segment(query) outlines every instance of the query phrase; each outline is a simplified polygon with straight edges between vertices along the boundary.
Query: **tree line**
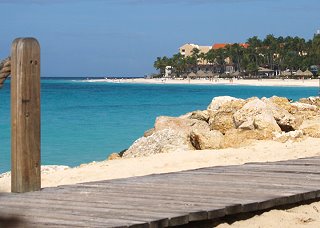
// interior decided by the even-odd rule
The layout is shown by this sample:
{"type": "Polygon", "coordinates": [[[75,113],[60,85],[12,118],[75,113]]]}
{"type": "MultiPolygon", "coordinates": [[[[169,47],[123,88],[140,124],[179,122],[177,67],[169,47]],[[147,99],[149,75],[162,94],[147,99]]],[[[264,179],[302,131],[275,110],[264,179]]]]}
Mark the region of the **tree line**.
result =
{"type": "Polygon", "coordinates": [[[199,49],[194,48],[191,55],[185,57],[178,53],[169,58],[165,56],[157,58],[154,63],[154,67],[158,70],[160,70],[160,75],[164,75],[166,65],[167,66],[171,66],[176,75],[180,76],[185,73],[198,69],[199,64],[206,62],[206,65],[216,66],[216,68],[220,74],[225,72],[226,66],[227,64],[232,65],[236,71],[243,72],[246,74],[254,75],[258,72],[258,68],[261,67],[267,68],[278,72],[287,70],[293,72],[299,70],[299,69],[304,71],[308,69],[312,71],[315,75],[318,74],[317,67],[311,67],[320,65],[320,34],[314,35],[313,39],[305,40],[304,38],[287,36],[287,37],[268,35],[262,40],[255,36],[248,39],[246,43],[249,46],[245,47],[236,43],[234,44],[227,45],[223,48],[217,49],[211,49],[206,53],[202,53],[199,49]]]}

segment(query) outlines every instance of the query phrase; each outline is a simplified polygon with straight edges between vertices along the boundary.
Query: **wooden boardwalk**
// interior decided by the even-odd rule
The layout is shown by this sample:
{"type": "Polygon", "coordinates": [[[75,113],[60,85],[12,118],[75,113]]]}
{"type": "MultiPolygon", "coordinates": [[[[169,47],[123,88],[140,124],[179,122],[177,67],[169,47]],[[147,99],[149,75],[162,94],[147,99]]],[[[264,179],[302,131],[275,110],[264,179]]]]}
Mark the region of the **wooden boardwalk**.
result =
{"type": "Polygon", "coordinates": [[[87,183],[43,189],[43,191],[20,194],[0,194],[0,215],[14,215],[23,219],[32,227],[57,227],[61,226],[84,227],[163,227],[187,224],[192,221],[199,221],[218,218],[243,212],[249,212],[271,208],[277,206],[301,202],[311,199],[316,199],[320,197],[320,156],[309,158],[279,162],[261,163],[250,163],[245,165],[213,167],[173,173],[87,183]]]}

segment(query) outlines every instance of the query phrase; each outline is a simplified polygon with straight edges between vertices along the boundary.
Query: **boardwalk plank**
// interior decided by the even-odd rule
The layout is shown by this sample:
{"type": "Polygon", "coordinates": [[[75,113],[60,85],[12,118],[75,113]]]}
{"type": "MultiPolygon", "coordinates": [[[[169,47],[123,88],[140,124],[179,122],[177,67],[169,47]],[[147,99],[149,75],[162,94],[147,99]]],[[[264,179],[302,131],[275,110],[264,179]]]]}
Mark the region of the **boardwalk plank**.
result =
{"type": "Polygon", "coordinates": [[[310,199],[320,198],[320,157],[309,158],[277,162],[259,163],[251,163],[243,165],[213,167],[163,174],[157,174],[140,177],[91,182],[54,188],[48,188],[41,191],[23,194],[1,194],[0,212],[19,216],[30,220],[28,224],[39,227],[87,226],[102,227],[162,227],[186,224],[191,221],[198,221],[223,217],[227,215],[266,209],[278,206],[300,202],[310,199]]]}

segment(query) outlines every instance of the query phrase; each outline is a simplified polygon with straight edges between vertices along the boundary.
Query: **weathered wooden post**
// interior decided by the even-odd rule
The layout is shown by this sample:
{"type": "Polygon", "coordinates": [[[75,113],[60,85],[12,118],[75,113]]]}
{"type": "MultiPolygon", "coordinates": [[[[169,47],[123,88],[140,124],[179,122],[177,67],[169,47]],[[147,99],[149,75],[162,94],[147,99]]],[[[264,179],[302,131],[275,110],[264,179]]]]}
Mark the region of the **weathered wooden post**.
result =
{"type": "Polygon", "coordinates": [[[38,41],[33,38],[18,38],[13,42],[11,52],[11,122],[12,126],[11,141],[11,192],[21,192],[36,191],[41,189],[41,173],[40,150],[40,47],[38,41]]]}

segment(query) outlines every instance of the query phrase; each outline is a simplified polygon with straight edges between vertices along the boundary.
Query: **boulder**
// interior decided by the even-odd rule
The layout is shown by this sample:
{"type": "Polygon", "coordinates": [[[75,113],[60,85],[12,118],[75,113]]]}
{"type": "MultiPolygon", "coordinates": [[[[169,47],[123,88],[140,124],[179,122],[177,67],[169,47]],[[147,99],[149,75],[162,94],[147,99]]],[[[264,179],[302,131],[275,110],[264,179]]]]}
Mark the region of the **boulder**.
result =
{"type": "Polygon", "coordinates": [[[315,105],[304,103],[298,102],[294,102],[296,103],[292,103],[291,105],[296,107],[299,111],[317,111],[318,109],[319,108],[315,105]]]}
{"type": "Polygon", "coordinates": [[[308,126],[302,129],[303,133],[308,136],[311,137],[316,138],[320,138],[320,122],[319,124],[315,124],[310,126],[308,126]]]}
{"type": "Polygon", "coordinates": [[[289,140],[294,141],[296,141],[302,138],[303,136],[303,131],[301,130],[294,130],[296,131],[284,132],[278,132],[274,133],[274,135],[273,140],[281,142],[283,142],[283,143],[289,140]]]}
{"type": "Polygon", "coordinates": [[[234,113],[233,117],[234,123],[236,128],[239,128],[241,126],[249,126],[252,128],[251,124],[253,123],[254,129],[270,131],[270,132],[275,131],[279,131],[281,130],[273,116],[273,113],[271,109],[267,107],[266,103],[257,98],[246,103],[241,109],[234,113]]]}
{"type": "Polygon", "coordinates": [[[257,140],[263,140],[272,139],[273,135],[271,131],[263,130],[257,130],[259,129],[252,130],[232,129],[230,129],[225,133],[224,138],[222,145],[222,148],[234,147],[236,148],[250,144],[252,141],[257,140]]]}
{"type": "Polygon", "coordinates": [[[242,123],[238,128],[244,130],[253,130],[255,129],[254,120],[252,119],[248,120],[247,121],[242,123]]]}
{"type": "Polygon", "coordinates": [[[280,108],[284,109],[290,113],[290,114],[294,114],[298,111],[297,107],[293,106],[290,102],[288,98],[282,97],[273,96],[270,98],[265,98],[261,100],[268,100],[280,108]]]}
{"type": "MultiPolygon", "coordinates": [[[[301,118],[302,120],[306,120],[316,118],[314,117],[320,116],[320,106],[318,106],[317,107],[316,102],[312,102],[310,101],[311,104],[307,103],[299,102],[292,103],[292,105],[296,107],[298,110],[295,116],[301,118]]],[[[310,100],[305,100],[308,101],[310,100]]]]}
{"type": "MultiPolygon", "coordinates": [[[[270,109],[272,111],[273,115],[274,118],[279,126],[280,126],[281,130],[286,132],[293,131],[298,129],[302,122],[302,118],[298,116],[294,116],[294,115],[288,112],[284,106],[278,105],[277,104],[272,102],[275,98],[276,97],[271,97],[273,98],[263,100],[266,104],[268,109],[270,109]]],[[[290,106],[295,107],[292,105],[288,103],[290,102],[287,102],[290,106]]],[[[277,97],[279,100],[280,98],[277,97]]]]}
{"type": "Polygon", "coordinates": [[[119,159],[122,157],[117,153],[113,153],[111,154],[110,154],[107,160],[114,160],[119,159]]]}
{"type": "Polygon", "coordinates": [[[189,119],[193,119],[207,122],[209,121],[209,112],[207,110],[201,111],[198,110],[198,111],[191,112],[189,116],[188,117],[189,119]]]}
{"type": "Polygon", "coordinates": [[[242,99],[234,98],[236,97],[226,96],[220,96],[218,97],[214,97],[213,99],[207,108],[207,110],[215,111],[220,109],[223,105],[223,104],[233,101],[241,101],[239,100],[243,101],[242,99]]]}
{"type": "Polygon", "coordinates": [[[319,109],[320,107],[320,97],[309,97],[307,98],[302,98],[298,101],[301,103],[304,103],[317,106],[319,109]]]}
{"type": "Polygon", "coordinates": [[[140,138],[133,143],[124,153],[122,157],[126,158],[133,157],[137,157],[148,156],[153,154],[164,153],[181,150],[190,150],[194,149],[190,142],[186,139],[185,135],[181,134],[182,133],[169,128],[170,129],[165,129],[154,132],[151,136],[145,137],[140,138]]]}
{"type": "Polygon", "coordinates": [[[151,135],[155,132],[155,129],[153,128],[150,129],[144,132],[144,137],[147,137],[151,135]]]}
{"type": "Polygon", "coordinates": [[[199,129],[192,131],[190,135],[190,140],[192,144],[197,150],[212,149],[217,149],[221,148],[223,141],[223,135],[221,132],[214,130],[209,131],[207,130],[202,130],[199,129]]]}
{"type": "MultiPolygon", "coordinates": [[[[216,110],[210,109],[209,112],[209,125],[211,130],[217,130],[223,133],[223,134],[230,129],[236,128],[235,127],[233,119],[233,116],[236,111],[242,108],[246,101],[241,99],[237,99],[233,99],[219,104],[219,108],[216,110]]],[[[214,107],[218,107],[217,105],[214,107]]]]}
{"type": "Polygon", "coordinates": [[[188,119],[177,117],[173,117],[161,116],[156,119],[154,130],[155,128],[155,132],[160,131],[166,129],[170,129],[189,135],[192,130],[197,129],[208,129],[209,131],[209,124],[204,121],[199,120],[195,119],[188,119]]]}

